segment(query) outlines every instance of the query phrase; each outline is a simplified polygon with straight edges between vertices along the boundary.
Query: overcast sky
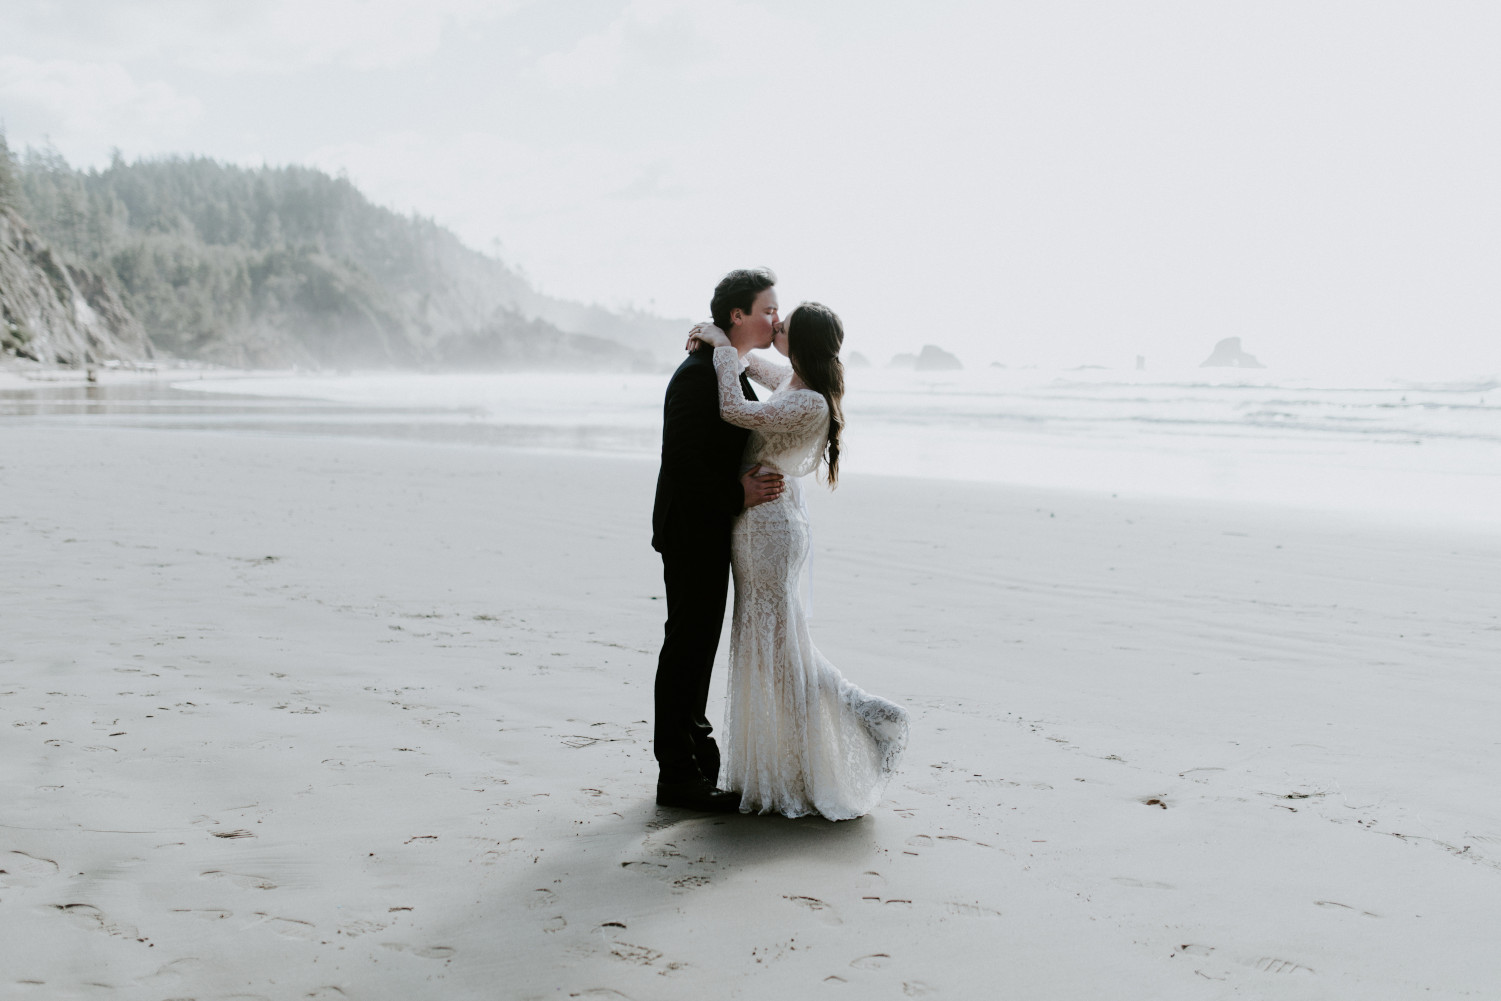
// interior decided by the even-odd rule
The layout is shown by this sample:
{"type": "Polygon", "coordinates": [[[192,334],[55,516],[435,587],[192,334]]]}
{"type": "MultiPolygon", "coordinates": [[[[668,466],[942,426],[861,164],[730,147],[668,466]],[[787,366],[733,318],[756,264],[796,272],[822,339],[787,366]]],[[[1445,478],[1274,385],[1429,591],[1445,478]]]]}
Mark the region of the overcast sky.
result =
{"type": "Polygon", "coordinates": [[[477,248],[498,254],[554,294],[696,318],[724,269],[765,263],[779,271],[784,304],[816,297],[844,315],[851,345],[878,359],[936,342],[977,366],[991,362],[1129,365],[1137,353],[1157,367],[1197,364],[1220,336],[1238,336],[1264,360],[1292,371],[1354,356],[1406,373],[1437,366],[1477,374],[1501,369],[1501,3],[1473,2],[1126,0],[944,3],[688,0],[55,0],[6,0],[0,8],[0,114],[13,147],[50,141],[73,163],[102,166],[114,146],[129,157],[196,152],[239,163],[305,163],[345,172],[377,202],[435,217],[477,248]]]}

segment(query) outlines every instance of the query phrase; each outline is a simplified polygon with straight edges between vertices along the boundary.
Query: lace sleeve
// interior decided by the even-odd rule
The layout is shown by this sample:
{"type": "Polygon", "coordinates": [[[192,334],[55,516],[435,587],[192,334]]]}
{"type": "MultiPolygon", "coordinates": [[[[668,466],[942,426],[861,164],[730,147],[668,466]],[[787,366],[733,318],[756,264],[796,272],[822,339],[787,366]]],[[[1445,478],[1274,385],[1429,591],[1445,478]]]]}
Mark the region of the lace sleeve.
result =
{"type": "Polygon", "coordinates": [[[758,353],[747,354],[748,369],[746,374],[757,383],[769,389],[776,390],[790,376],[792,371],[790,367],[776,363],[764,358],[758,353]]]}
{"type": "Polygon", "coordinates": [[[821,394],[810,392],[788,393],[763,403],[746,399],[739,382],[739,355],[733,347],[715,348],[713,359],[719,385],[720,415],[728,423],[748,429],[787,432],[803,430],[821,420],[828,406],[821,394]]]}

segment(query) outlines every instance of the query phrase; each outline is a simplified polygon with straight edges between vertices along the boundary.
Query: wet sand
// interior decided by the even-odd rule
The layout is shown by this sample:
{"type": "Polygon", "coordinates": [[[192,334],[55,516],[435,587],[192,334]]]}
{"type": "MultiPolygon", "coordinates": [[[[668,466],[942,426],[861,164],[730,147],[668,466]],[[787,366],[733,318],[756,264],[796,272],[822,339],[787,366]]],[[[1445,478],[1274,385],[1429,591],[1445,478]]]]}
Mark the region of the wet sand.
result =
{"type": "Polygon", "coordinates": [[[662,607],[659,562],[647,546],[653,463],[422,443],[91,426],[28,419],[0,422],[0,563],[5,569],[0,638],[0,899],[6,992],[29,998],[665,998],[799,996],[1310,998],[1485,997],[1501,980],[1501,810],[1494,795],[1501,683],[1501,539],[1262,509],[852,476],[834,495],[811,490],[817,549],[813,630],[821,649],[855,682],[914,709],[913,745],[881,808],[857,822],[702,816],[655,808],[648,717],[662,607]]]}

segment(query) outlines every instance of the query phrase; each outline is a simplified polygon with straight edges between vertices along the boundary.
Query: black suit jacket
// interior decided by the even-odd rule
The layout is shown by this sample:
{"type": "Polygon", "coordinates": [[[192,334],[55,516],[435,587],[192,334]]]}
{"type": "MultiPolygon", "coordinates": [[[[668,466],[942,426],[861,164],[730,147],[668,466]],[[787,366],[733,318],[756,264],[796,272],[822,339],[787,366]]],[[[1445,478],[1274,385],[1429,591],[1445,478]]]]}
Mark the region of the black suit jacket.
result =
{"type": "MultiPolygon", "coordinates": [[[[743,508],[743,490],[739,482],[741,458],[749,432],[724,421],[719,417],[718,382],[712,360],[713,348],[703,344],[688,356],[672,376],[665,394],[661,462],[653,513],[653,548],[662,553],[670,545],[727,542],[730,525],[743,508]]],[[[757,399],[744,373],[740,379],[742,390],[748,399],[757,399]]]]}

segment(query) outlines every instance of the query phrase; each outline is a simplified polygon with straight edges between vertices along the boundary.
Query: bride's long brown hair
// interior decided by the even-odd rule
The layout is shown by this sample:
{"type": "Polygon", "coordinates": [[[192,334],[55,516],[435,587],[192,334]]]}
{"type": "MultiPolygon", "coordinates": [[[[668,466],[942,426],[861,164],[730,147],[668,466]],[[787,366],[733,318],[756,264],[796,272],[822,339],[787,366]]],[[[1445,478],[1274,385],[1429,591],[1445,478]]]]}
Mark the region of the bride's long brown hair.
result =
{"type": "Polygon", "coordinates": [[[827,469],[827,483],[832,490],[837,484],[841,432],[843,427],[842,398],[845,389],[843,365],[838,355],[845,336],[840,318],[828,307],[816,302],[804,302],[791,313],[786,322],[789,359],[794,370],[807,387],[823,395],[829,408],[829,431],[824,453],[827,469]]]}

